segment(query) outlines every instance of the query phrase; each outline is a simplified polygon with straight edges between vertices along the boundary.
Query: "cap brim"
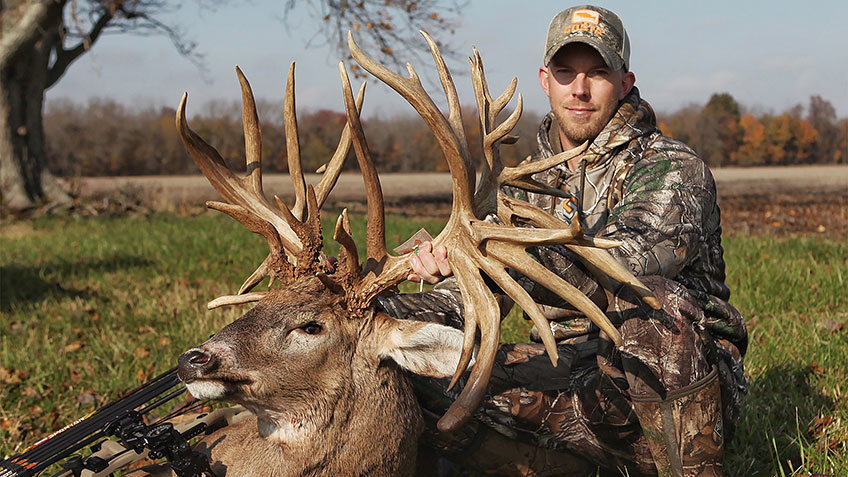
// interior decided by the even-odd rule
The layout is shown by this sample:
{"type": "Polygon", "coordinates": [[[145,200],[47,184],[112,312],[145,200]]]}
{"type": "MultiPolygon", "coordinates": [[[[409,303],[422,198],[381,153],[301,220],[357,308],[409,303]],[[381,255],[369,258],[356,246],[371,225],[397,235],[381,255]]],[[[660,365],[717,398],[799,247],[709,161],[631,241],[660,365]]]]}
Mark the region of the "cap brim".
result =
{"type": "Polygon", "coordinates": [[[579,35],[575,35],[556,44],[548,52],[545,58],[545,66],[547,66],[558,51],[568,44],[577,43],[583,43],[593,47],[601,56],[609,68],[613,70],[620,70],[624,65],[623,60],[616,55],[610,53],[602,42],[591,37],[579,35]]]}

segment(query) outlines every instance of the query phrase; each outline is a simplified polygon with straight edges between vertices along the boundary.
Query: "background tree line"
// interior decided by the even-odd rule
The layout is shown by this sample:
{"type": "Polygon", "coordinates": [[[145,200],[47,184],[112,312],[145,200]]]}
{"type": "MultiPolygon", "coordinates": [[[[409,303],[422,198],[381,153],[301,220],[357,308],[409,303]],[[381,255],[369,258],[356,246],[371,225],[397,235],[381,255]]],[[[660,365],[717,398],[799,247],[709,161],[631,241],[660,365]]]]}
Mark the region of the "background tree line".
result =
{"type": "MultiPolygon", "coordinates": [[[[84,105],[65,100],[50,102],[45,112],[46,154],[50,170],[60,176],[192,174],[199,172],[197,167],[185,151],[174,124],[175,110],[171,108],[137,108],[125,106],[110,100],[92,100],[84,105]]],[[[417,114],[411,112],[363,119],[363,125],[372,156],[379,170],[385,172],[431,171],[448,171],[447,166],[431,131],[417,114]]],[[[241,104],[237,102],[212,101],[202,106],[199,113],[188,118],[190,127],[215,147],[234,170],[244,170],[244,139],[241,121],[241,104]]],[[[297,112],[301,154],[305,172],[312,172],[329,160],[337,146],[346,118],[344,112],[321,109],[297,112]]],[[[281,103],[256,100],[262,128],[264,169],[269,172],[287,172],[286,147],[281,103]]],[[[540,115],[526,112],[514,132],[522,138],[517,144],[501,148],[501,156],[508,164],[515,164],[532,153],[540,115]]],[[[464,106],[463,117],[470,144],[478,144],[480,140],[477,114],[474,108],[464,106]]],[[[352,150],[344,165],[348,169],[357,169],[352,150]]],[[[471,149],[477,160],[481,160],[480,150],[471,149]]]]}
{"type": "MultiPolygon", "coordinates": [[[[781,114],[746,112],[728,93],[714,94],[706,105],[690,105],[670,114],[657,115],[662,131],[689,144],[713,167],[827,163],[847,164],[848,159],[848,118],[838,118],[832,105],[820,96],[812,96],[807,107],[799,105],[781,114]]],[[[84,105],[65,100],[50,102],[44,117],[47,159],[50,169],[60,176],[196,174],[196,167],[184,150],[174,126],[174,109],[129,107],[110,100],[92,100],[84,105]]],[[[446,165],[429,129],[416,114],[409,112],[383,117],[371,117],[363,122],[370,148],[379,169],[386,172],[443,171],[446,165]]],[[[234,169],[244,168],[240,103],[215,101],[206,104],[190,121],[191,127],[214,145],[234,169]]],[[[302,157],[307,171],[316,169],[332,156],[345,121],[345,115],[337,110],[300,111],[298,121],[302,157]]],[[[280,103],[259,100],[257,106],[262,120],[265,166],[269,171],[282,172],[286,170],[286,152],[280,103]]],[[[522,139],[516,145],[500,148],[506,164],[515,164],[532,153],[540,114],[526,111],[515,131],[522,139]]],[[[471,145],[479,143],[476,113],[473,108],[467,107],[463,114],[471,145]]],[[[349,159],[346,167],[355,168],[355,160],[349,159]]]]}
{"type": "Polygon", "coordinates": [[[798,104],[782,114],[748,112],[729,93],[718,93],[713,95],[705,106],[689,105],[671,114],[658,115],[659,126],[664,133],[683,141],[696,150],[711,167],[724,166],[748,166],[817,164],[848,164],[848,118],[837,118],[835,109],[831,103],[818,95],[811,96],[807,106],[798,104]]]}

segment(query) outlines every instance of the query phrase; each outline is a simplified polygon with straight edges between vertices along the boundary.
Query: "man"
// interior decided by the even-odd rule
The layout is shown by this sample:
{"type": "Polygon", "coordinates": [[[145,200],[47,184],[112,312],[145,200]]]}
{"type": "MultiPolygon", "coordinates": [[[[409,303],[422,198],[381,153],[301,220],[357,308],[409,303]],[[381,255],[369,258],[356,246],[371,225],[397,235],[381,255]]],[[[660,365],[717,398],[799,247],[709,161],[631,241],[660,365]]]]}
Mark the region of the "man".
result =
{"type": "MultiPolygon", "coordinates": [[[[644,305],[625,287],[606,292],[567,249],[558,245],[531,250],[542,264],[568,280],[596,302],[621,332],[625,345],[616,351],[602,332],[544,288],[521,276],[521,283],[544,308],[566,365],[554,368],[545,362],[542,344],[501,345],[487,397],[475,420],[514,440],[541,448],[568,451],[607,469],[627,469],[629,473],[671,475],[722,475],[723,448],[735,429],[746,388],[742,365],[748,338],[742,316],[727,302],[720,220],[714,181],[708,168],[688,146],[660,134],[650,105],[640,98],[633,73],[629,71],[629,40],[621,19],[613,12],[595,6],[578,6],[558,13],[550,24],[539,79],[552,107],[539,128],[535,161],[591,141],[586,153],[537,175],[538,179],[570,193],[567,199],[518,191],[517,195],[568,222],[580,220],[586,233],[625,242],[609,252],[651,288],[664,307],[659,313],[644,305]]],[[[438,321],[461,327],[462,306],[456,285],[448,278],[430,292],[382,299],[381,306],[392,315],[438,321]]],[[[425,244],[410,261],[415,272],[408,278],[436,284],[451,273],[448,253],[425,244]]],[[[448,396],[439,382],[416,380],[424,409],[443,407],[448,396]]],[[[553,463],[541,469],[553,473],[553,463]]]]}

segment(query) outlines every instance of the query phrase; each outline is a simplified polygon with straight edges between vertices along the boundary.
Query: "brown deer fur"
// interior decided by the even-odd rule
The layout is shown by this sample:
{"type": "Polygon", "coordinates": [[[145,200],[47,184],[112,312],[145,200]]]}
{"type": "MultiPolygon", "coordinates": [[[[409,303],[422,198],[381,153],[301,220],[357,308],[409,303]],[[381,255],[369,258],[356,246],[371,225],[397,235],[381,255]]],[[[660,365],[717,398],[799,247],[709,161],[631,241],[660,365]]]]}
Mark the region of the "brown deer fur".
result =
{"type": "Polygon", "coordinates": [[[197,448],[210,454],[212,466],[217,475],[259,476],[350,475],[410,475],[414,473],[417,439],[422,427],[420,410],[401,365],[416,373],[442,377],[452,375],[461,350],[462,332],[436,324],[394,320],[383,313],[351,320],[339,299],[315,277],[273,291],[253,309],[180,358],[179,374],[192,394],[203,399],[218,399],[242,404],[258,417],[224,428],[203,439],[197,448]]]}

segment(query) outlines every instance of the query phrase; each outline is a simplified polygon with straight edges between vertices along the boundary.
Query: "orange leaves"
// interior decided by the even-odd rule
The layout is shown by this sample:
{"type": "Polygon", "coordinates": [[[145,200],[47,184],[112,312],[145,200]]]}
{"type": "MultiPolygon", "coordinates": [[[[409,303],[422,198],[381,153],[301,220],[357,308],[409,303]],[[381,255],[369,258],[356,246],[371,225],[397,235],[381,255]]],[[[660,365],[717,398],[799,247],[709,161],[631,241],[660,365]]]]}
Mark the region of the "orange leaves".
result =
{"type": "Polygon", "coordinates": [[[737,163],[740,165],[753,165],[760,164],[764,161],[765,145],[765,127],[757,118],[750,114],[745,114],[740,119],[740,126],[742,130],[742,139],[737,154],[737,163]]]}

